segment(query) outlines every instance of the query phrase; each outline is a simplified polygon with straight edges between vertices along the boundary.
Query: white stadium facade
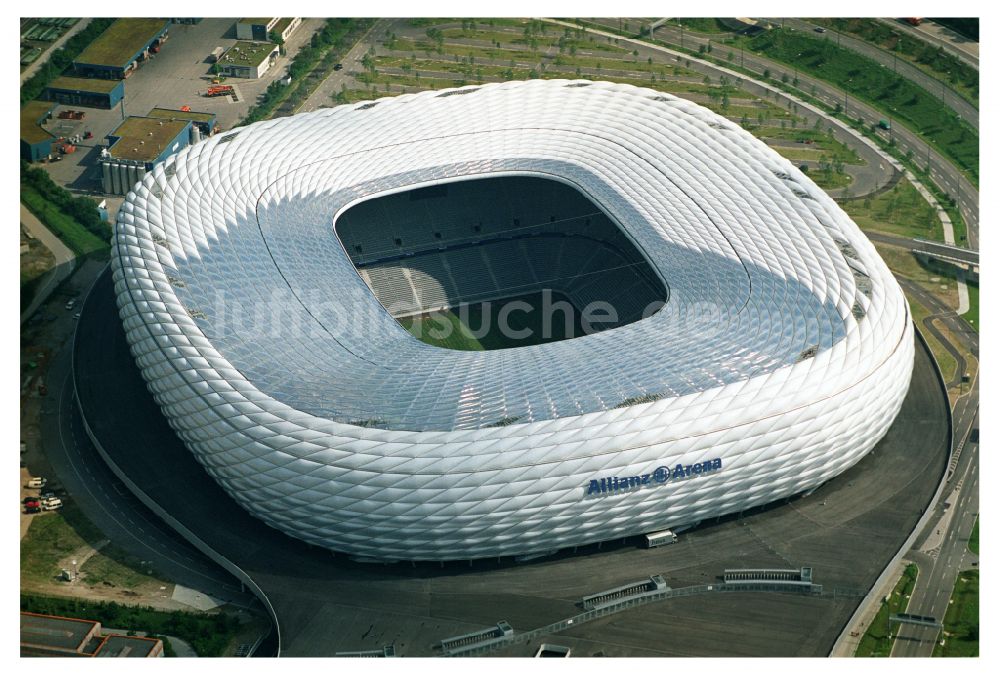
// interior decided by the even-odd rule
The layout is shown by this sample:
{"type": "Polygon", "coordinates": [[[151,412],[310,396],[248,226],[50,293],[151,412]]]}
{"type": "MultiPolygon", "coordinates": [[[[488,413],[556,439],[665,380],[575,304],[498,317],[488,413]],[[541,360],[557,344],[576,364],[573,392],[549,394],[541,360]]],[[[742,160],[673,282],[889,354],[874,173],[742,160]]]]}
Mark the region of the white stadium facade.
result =
{"type": "Polygon", "coordinates": [[[271,526],[308,542],[368,560],[449,560],[533,554],[689,525],[811,490],[860,461],[889,429],[907,392],[913,363],[913,332],[906,298],[871,244],[843,211],[795,167],[737,125],[693,103],[651,90],[604,82],[531,80],[405,95],[258,123],[213,137],[170,158],[135,186],[118,215],[112,256],[117,300],[133,355],[169,423],[210,475],[244,508],[271,526]],[[396,319],[429,310],[552,288],[577,307],[606,300],[621,315],[618,322],[580,337],[517,348],[471,351],[432,346],[414,338],[396,319]]]}

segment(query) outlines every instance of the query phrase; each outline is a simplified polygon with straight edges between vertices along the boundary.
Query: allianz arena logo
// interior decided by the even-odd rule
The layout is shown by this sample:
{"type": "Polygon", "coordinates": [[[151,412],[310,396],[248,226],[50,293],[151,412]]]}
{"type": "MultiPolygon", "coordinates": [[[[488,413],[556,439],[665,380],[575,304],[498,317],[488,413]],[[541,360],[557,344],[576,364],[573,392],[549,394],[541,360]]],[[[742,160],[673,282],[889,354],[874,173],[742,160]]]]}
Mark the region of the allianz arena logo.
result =
{"type": "Polygon", "coordinates": [[[651,473],[634,476],[619,477],[615,476],[590,480],[586,492],[587,497],[600,496],[633,490],[651,486],[660,486],[672,481],[682,480],[716,472],[722,469],[722,458],[718,458],[689,465],[678,464],[672,469],[666,466],[659,466],[651,473]]]}

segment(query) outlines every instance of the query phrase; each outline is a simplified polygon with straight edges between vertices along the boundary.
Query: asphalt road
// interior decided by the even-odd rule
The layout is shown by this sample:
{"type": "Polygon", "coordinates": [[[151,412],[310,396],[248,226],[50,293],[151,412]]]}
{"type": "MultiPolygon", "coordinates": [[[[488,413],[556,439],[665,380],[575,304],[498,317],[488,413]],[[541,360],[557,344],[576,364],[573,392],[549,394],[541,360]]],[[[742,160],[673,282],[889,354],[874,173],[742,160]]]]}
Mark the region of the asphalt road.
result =
{"type": "MultiPolygon", "coordinates": [[[[836,41],[838,45],[862,55],[897,73],[904,78],[913,82],[933,96],[938,97],[942,104],[956,112],[975,129],[979,130],[979,110],[955,91],[945,82],[934,77],[903,59],[895,57],[892,53],[872,44],[832,29],[822,33],[814,32],[818,25],[799,19],[784,19],[786,26],[793,27],[808,36],[818,39],[836,41]]],[[[768,19],[774,23],[780,19],[768,19]]]]}
{"type": "Polygon", "coordinates": [[[911,390],[898,420],[872,454],[809,496],[710,523],[684,534],[678,544],[655,550],[641,549],[636,539],[591,546],[521,566],[509,560],[382,565],[356,563],[284,536],[248,515],[221,490],[170,431],[133,364],[114,307],[109,279],[103,277],[87,300],[78,335],[76,371],[80,403],[103,447],[119,468],[194,535],[240,567],[264,590],[279,619],[283,656],[319,656],[341,651],[378,648],[393,642],[400,655],[434,655],[436,641],[507,620],[518,630],[534,629],[576,614],[580,597],[660,572],[674,588],[711,581],[726,568],[813,566],[818,582],[849,595],[819,599],[785,595],[727,594],[723,605],[704,596],[698,603],[661,603],[575,628],[572,633],[592,651],[608,654],[760,655],[826,655],[859,601],[916,524],[946,470],[948,439],[944,401],[927,353],[919,349],[911,390]],[[781,625],[782,632],[760,630],[767,618],[781,625]]]}
{"type": "Polygon", "coordinates": [[[169,579],[239,606],[248,606],[257,602],[251,595],[241,592],[239,583],[194,548],[141,504],[112,473],[97,453],[85,432],[73,392],[69,348],[55,356],[48,373],[49,395],[44,399],[40,418],[41,442],[46,456],[61,484],[81,510],[112,542],[139,559],[150,562],[152,568],[169,579]]]}
{"type": "Polygon", "coordinates": [[[894,28],[902,30],[936,47],[940,47],[978,70],[979,66],[979,43],[964,37],[945,27],[930,21],[925,20],[920,26],[916,27],[904,22],[893,19],[878,19],[882,22],[894,28]]]}
{"type": "MultiPolygon", "coordinates": [[[[886,132],[881,130],[876,132],[887,141],[893,140],[903,155],[912,150],[915,163],[921,166],[929,165],[931,180],[943,191],[956,198],[959,208],[968,227],[970,248],[978,249],[979,192],[945,156],[937,151],[934,146],[901,125],[895,123],[893,130],[886,132]]],[[[845,92],[824,81],[809,77],[788,66],[744,50],[735,56],[734,64],[761,75],[766,68],[774,78],[780,78],[783,73],[799,79],[799,90],[809,92],[815,87],[814,97],[830,107],[840,104],[847,115],[854,119],[861,118],[869,127],[886,118],[885,114],[850,96],[845,92]]],[[[706,36],[668,25],[664,25],[654,31],[654,38],[670,44],[696,50],[701,45],[707,45],[710,40],[717,41],[717,36],[706,36]]],[[[640,56],[649,56],[649,47],[645,50],[639,48],[640,56]]],[[[647,44],[640,41],[632,41],[637,45],[647,44]]],[[[691,57],[693,66],[696,61],[691,57]]]]}

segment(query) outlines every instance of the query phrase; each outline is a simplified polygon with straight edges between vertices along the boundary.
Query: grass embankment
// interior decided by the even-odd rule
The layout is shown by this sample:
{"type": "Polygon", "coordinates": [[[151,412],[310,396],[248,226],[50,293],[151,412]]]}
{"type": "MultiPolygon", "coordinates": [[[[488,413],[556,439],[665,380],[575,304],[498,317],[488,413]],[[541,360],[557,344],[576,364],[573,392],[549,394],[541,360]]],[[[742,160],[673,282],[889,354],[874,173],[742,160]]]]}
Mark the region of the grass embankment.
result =
{"type": "Polygon", "coordinates": [[[149,607],[125,606],[112,602],[96,602],[21,594],[20,610],[31,612],[100,621],[103,626],[130,631],[143,632],[160,637],[167,635],[175,636],[189,643],[198,655],[203,657],[220,656],[226,653],[239,629],[239,621],[234,617],[225,613],[199,614],[180,611],[165,612],[155,610],[149,607]]]}
{"type": "Polygon", "coordinates": [[[793,67],[799,72],[831,83],[873,106],[897,123],[903,123],[932,143],[977,185],[979,172],[979,138],[977,132],[953,111],[942,105],[938,98],[910,81],[882,67],[878,63],[826,40],[819,40],[793,32],[777,28],[752,38],[739,37],[727,41],[793,67]]]}
{"type": "Polygon", "coordinates": [[[932,353],[940,368],[945,383],[949,383],[956,373],[957,369],[957,361],[933,335],[923,326],[923,320],[931,314],[929,310],[918,302],[908,298],[913,320],[917,324],[931,349],[932,353]]]}
{"type": "Polygon", "coordinates": [[[944,645],[938,643],[935,647],[933,655],[937,657],[979,657],[979,570],[968,570],[960,573],[943,623],[944,627],[942,634],[944,645]]]}
{"type": "Polygon", "coordinates": [[[21,200],[29,210],[75,253],[80,256],[108,248],[108,243],[89,232],[84,226],[52,205],[33,188],[22,184],[21,189],[21,200]]]}
{"type": "MultiPolygon", "coordinates": [[[[829,82],[871,105],[899,124],[904,124],[933,144],[961,170],[972,183],[978,186],[979,158],[977,132],[950,109],[941,105],[937,95],[922,88],[865,57],[837,45],[832,40],[817,40],[812,36],[785,29],[775,28],[752,38],[738,36],[722,37],[716,45],[716,54],[727,50],[731,57],[727,63],[707,48],[698,55],[722,65],[736,67],[734,48],[749,49],[780,63],[799,74],[806,74],[829,82]]],[[[791,72],[782,73],[765,71],[773,83],[800,93],[791,72]]],[[[620,33],[617,27],[576,18],[577,24],[620,33]]],[[[653,42],[677,50],[677,45],[656,38],[653,42]]],[[[630,33],[628,37],[643,37],[630,33]]]]}
{"type": "Polygon", "coordinates": [[[909,601],[909,597],[915,584],[918,572],[917,566],[913,564],[908,564],[900,580],[896,585],[887,602],[883,601],[877,615],[872,621],[861,640],[855,653],[855,657],[888,657],[892,649],[893,641],[887,628],[889,615],[905,611],[909,601]]]}
{"type": "MultiPolygon", "coordinates": [[[[865,18],[838,18],[834,19],[811,19],[815,23],[821,24],[876,45],[894,54],[898,58],[908,62],[949,86],[974,105],[978,106],[979,96],[979,74],[976,69],[939,47],[935,47],[924,41],[906,34],[875,19],[865,18]]],[[[827,39],[836,39],[828,34],[827,39]]]]}
{"type": "MultiPolygon", "coordinates": [[[[83,514],[75,504],[68,502],[61,510],[35,517],[21,543],[20,571],[22,587],[37,590],[49,590],[58,593],[60,574],[66,559],[76,553],[86,552],[103,541],[105,536],[83,514]]],[[[114,546],[107,545],[93,555],[80,567],[79,584],[90,587],[134,589],[142,584],[159,586],[162,582],[139,571],[139,561],[114,546]]],[[[72,594],[73,590],[68,585],[64,593],[72,594]]]]}
{"type": "Polygon", "coordinates": [[[943,241],[943,227],[935,211],[924,199],[908,180],[903,178],[891,189],[878,195],[851,200],[843,202],[841,206],[863,230],[871,230],[907,238],[920,238],[937,241],[943,241]]]}
{"type": "Polygon", "coordinates": [[[974,554],[979,555],[979,519],[978,516],[968,542],[968,547],[974,554]]]}
{"type": "Polygon", "coordinates": [[[978,283],[973,283],[967,282],[967,286],[970,300],[970,307],[969,311],[962,315],[962,316],[976,332],[979,330],[979,287],[978,283]]]}
{"type": "Polygon", "coordinates": [[[36,216],[79,257],[95,252],[104,253],[108,250],[111,233],[110,227],[101,217],[97,209],[97,203],[89,197],[77,197],[54,182],[45,170],[31,166],[22,160],[20,167],[20,178],[21,200],[36,216]]]}

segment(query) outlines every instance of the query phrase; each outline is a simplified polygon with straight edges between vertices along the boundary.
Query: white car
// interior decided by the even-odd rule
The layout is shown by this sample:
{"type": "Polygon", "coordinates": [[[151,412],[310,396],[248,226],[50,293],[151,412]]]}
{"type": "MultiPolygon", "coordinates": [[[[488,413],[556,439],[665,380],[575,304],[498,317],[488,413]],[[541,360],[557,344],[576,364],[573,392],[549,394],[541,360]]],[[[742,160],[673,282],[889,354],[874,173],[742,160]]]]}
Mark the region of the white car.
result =
{"type": "Polygon", "coordinates": [[[67,310],[71,310],[74,308],[75,304],[75,299],[71,299],[66,303],[65,308],[67,310]]]}
{"type": "Polygon", "coordinates": [[[47,481],[44,477],[33,477],[28,480],[27,485],[28,488],[41,488],[46,485],[47,481]]]}
{"type": "Polygon", "coordinates": [[[63,504],[60,498],[50,498],[41,502],[41,506],[43,510],[48,511],[56,510],[62,508],[63,504]]]}

